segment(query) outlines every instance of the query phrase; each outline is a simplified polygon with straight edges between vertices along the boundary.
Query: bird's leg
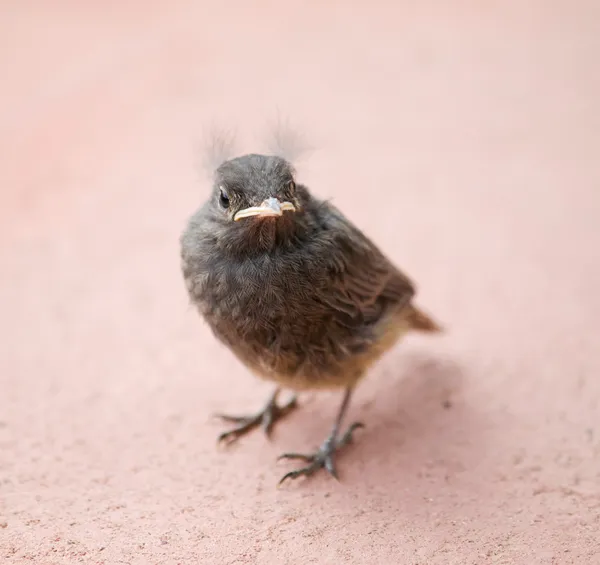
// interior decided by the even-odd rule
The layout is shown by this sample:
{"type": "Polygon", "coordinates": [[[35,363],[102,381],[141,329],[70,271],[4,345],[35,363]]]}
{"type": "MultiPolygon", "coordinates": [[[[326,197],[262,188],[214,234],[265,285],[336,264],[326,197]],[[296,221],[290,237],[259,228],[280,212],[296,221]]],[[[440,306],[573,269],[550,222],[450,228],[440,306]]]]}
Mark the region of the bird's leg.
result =
{"type": "Polygon", "coordinates": [[[338,480],[338,476],[335,464],[335,456],[337,451],[343,447],[351,443],[353,438],[353,432],[358,428],[362,428],[365,426],[360,422],[355,422],[348,427],[344,434],[340,436],[340,432],[341,424],[350,401],[352,393],[352,388],[347,388],[341,405],[334,424],[330,434],[318,450],[312,454],[286,453],[280,456],[279,459],[299,459],[309,464],[306,466],[288,473],[280,480],[279,484],[281,484],[287,479],[294,479],[301,476],[310,476],[320,469],[323,468],[338,480]]]}
{"type": "Polygon", "coordinates": [[[215,415],[225,421],[238,424],[236,427],[219,435],[218,440],[219,443],[223,442],[230,444],[234,442],[242,436],[260,425],[263,429],[265,434],[269,437],[274,423],[288,414],[297,407],[297,397],[293,396],[291,400],[283,406],[278,405],[276,401],[280,390],[278,387],[273,393],[262,410],[253,415],[245,416],[233,416],[222,414],[215,415]]]}

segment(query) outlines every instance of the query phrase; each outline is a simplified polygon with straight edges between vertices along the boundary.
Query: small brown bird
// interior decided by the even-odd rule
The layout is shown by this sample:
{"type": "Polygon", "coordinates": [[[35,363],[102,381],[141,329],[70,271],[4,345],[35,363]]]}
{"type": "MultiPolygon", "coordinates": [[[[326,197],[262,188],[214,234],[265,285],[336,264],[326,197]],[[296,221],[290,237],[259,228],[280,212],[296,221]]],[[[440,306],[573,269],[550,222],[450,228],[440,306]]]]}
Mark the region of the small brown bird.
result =
{"type": "Polygon", "coordinates": [[[415,286],[369,239],[331,204],[313,197],[306,186],[296,182],[294,168],[285,158],[274,155],[249,154],[224,161],[216,168],[212,195],[191,218],[181,238],[182,271],[190,297],[218,340],[224,344],[258,377],[274,382],[277,387],[264,408],[255,415],[235,417],[220,415],[227,421],[237,424],[235,428],[222,434],[218,440],[230,442],[261,425],[268,436],[273,425],[296,407],[296,396],[284,406],[277,404],[277,395],[283,387],[297,392],[318,389],[344,389],[343,400],[330,434],[314,454],[284,453],[281,458],[302,459],[307,465],[286,474],[281,480],[312,474],[323,467],[336,478],[335,453],[351,441],[353,433],[363,423],[355,422],[342,433],[341,426],[352,392],[369,368],[408,331],[437,332],[442,330],[432,319],[413,304],[415,286]]]}

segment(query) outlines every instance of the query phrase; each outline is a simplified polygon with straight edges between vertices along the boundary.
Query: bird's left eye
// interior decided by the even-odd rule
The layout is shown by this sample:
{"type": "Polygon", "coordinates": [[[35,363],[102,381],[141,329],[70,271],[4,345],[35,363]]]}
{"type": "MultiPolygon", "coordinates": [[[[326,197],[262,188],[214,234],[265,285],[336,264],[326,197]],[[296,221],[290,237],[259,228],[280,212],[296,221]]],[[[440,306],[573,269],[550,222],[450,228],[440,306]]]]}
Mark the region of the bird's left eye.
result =
{"type": "Polygon", "coordinates": [[[222,188],[220,189],[219,198],[219,202],[221,206],[225,209],[229,208],[230,202],[229,197],[226,191],[222,188]]]}

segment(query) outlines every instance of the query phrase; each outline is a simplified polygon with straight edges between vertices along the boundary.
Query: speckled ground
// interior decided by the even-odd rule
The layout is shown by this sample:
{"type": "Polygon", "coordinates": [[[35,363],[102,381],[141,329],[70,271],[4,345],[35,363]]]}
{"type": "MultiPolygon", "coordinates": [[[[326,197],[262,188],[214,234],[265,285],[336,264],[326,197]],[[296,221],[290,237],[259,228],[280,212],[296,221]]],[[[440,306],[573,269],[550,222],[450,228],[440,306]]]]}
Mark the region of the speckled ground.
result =
{"type": "Polygon", "coordinates": [[[370,2],[123,2],[12,1],[0,5],[0,479],[0,561],[12,564],[326,564],[481,565],[488,564],[600,564],[600,80],[600,10],[597,2],[370,2]],[[270,388],[256,381],[216,342],[188,304],[179,269],[178,238],[185,221],[208,192],[196,149],[207,124],[237,127],[244,150],[262,150],[261,137],[278,112],[297,124],[315,149],[299,167],[300,179],[335,202],[420,284],[419,302],[450,329],[440,340],[414,336],[391,351],[355,395],[350,416],[368,424],[357,443],[340,459],[341,484],[324,476],[276,490],[276,482],[290,466],[274,461],[282,450],[307,450],[322,441],[340,401],[334,393],[302,397],[303,408],[277,429],[271,443],[257,433],[227,453],[214,447],[220,426],[210,419],[211,412],[259,408],[270,388]]]}

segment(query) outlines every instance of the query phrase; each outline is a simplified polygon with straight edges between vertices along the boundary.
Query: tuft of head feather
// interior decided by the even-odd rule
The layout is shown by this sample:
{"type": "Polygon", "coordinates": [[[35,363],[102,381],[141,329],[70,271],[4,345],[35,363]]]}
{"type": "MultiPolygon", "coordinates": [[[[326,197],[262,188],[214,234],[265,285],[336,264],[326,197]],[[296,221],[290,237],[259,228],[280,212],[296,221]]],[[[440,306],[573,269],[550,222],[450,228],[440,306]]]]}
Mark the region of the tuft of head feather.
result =
{"type": "Polygon", "coordinates": [[[307,153],[311,150],[304,137],[298,131],[291,127],[288,121],[283,121],[279,116],[273,125],[272,123],[267,138],[267,148],[272,154],[282,158],[291,163],[295,163],[307,153]]]}
{"type": "Polygon", "coordinates": [[[217,168],[226,161],[235,156],[236,144],[235,135],[232,131],[213,127],[205,134],[200,153],[202,158],[202,167],[208,174],[212,176],[217,168]]]}

